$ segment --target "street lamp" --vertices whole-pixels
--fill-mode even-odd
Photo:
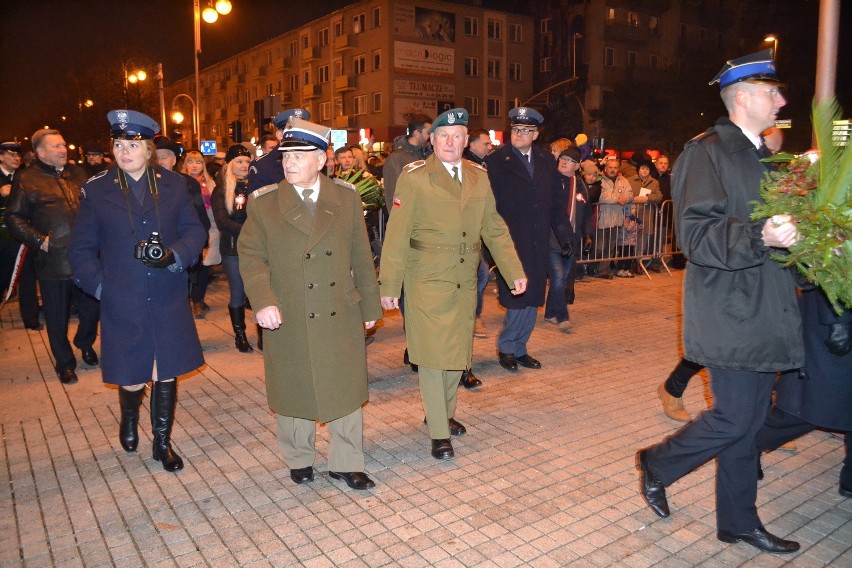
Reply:
[[[124,79],[124,87],[125,107],[129,106],[128,89],[128,84],[136,84],[146,80],[147,78],[147,73],[141,69],[130,71],[128,69],[128,61],[123,61],[122,64]],[[141,108],[141,85],[138,93],[139,105]]]
[[[777,52],[778,43],[778,39],[777,35],[773,34],[769,34],[764,38],[764,42],[773,42],[773,60],[777,61],[778,57]]]
[[[198,125],[196,118],[198,116],[196,103],[191,96],[183,93],[179,93],[174,98],[171,105],[173,110],[172,117],[173,122],[180,124],[184,121],[185,117],[181,111],[177,108],[177,102],[179,98],[184,97],[191,103],[193,127],[193,133],[195,138],[199,140],[198,147],[200,150],[200,135]]]
[[[196,129],[196,140],[199,149],[201,146],[200,117],[200,108],[201,104],[200,91],[199,58],[201,51],[201,27],[202,11],[200,5],[200,0],[193,0],[194,12],[194,64],[195,68],[194,72],[195,86],[194,122]],[[229,0],[217,0],[214,9],[212,0],[208,0],[208,5],[203,12],[204,20],[209,23],[215,22],[218,18],[218,14],[227,15],[233,10]]]

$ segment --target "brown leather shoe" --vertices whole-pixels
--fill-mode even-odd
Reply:
[[[662,403],[664,413],[671,419],[684,422],[688,422],[691,420],[691,416],[686,412],[683,403],[683,399],[671,396],[665,388],[665,383],[661,383],[657,390],[657,393]]]

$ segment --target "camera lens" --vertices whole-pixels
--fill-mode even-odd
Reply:
[[[158,246],[153,246],[149,248],[148,255],[151,259],[156,260],[160,260],[163,256],[164,252],[162,248]]]

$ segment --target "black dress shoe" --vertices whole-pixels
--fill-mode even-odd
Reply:
[[[517,371],[518,369],[517,361],[514,354],[506,354],[498,351],[499,364],[505,369],[512,371]]]
[[[329,471],[329,476],[334,479],[344,480],[350,488],[358,490],[365,490],[375,487],[375,483],[370,479],[366,473],[362,472],[333,472]]]
[[[636,454],[637,467],[642,473],[642,477],[640,487],[640,491],[646,502],[657,515],[663,518],[668,517],[670,512],[665,492],[665,487],[650,470],[647,463],[647,459],[646,450],[641,450]]]
[[[800,547],[798,542],[781,539],[770,533],[763,527],[759,527],[750,531],[737,534],[722,530],[717,531],[717,538],[722,542],[729,543],[744,542],[762,551],[772,553],[783,554],[792,553],[798,551]]]
[[[844,497],[847,498],[852,498],[852,486],[847,486],[841,483],[839,486],[839,494]]]
[[[78,382],[78,378],[74,370],[70,369],[66,369],[58,374],[59,380],[64,384],[73,384]]]
[[[454,451],[450,439],[432,439],[432,449],[431,453],[434,458],[439,459],[450,459],[454,457]]]
[[[466,370],[462,372],[459,384],[468,390],[473,389],[482,385],[482,382],[475,376],[471,370]]]
[[[458,436],[462,435],[466,433],[466,429],[464,425],[457,421],[453,418],[449,418],[449,427],[451,435]]]
[[[521,365],[527,368],[537,369],[541,369],[541,363],[537,360],[527,354],[516,358],[516,362]]]
[[[409,365],[413,372],[418,372],[419,367],[415,364],[410,363],[409,356],[407,348],[406,348],[404,352],[404,354],[403,361],[405,365]]]
[[[306,483],[314,480],[313,470],[312,465],[304,468],[292,469],[290,471],[290,477],[295,483],[300,484]]]
[[[97,355],[93,348],[91,347],[81,349],[82,358],[85,363],[90,366],[96,366],[100,363]]]
[[[36,322],[38,323],[30,324],[25,324],[25,328],[27,329],[39,331],[43,329],[44,326],[40,323]]]

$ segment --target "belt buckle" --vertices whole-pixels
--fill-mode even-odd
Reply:
[[[459,247],[459,254],[461,255],[465,255],[467,250],[467,248],[466,243],[461,243]]]

